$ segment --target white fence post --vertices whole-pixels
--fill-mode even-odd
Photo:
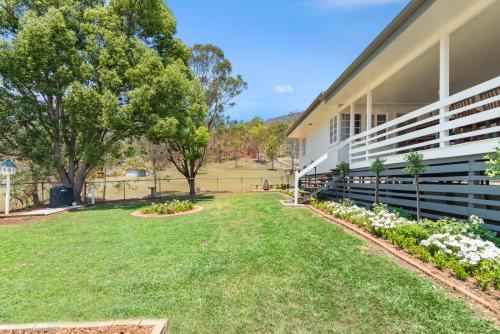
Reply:
[[[11,181],[10,176],[8,173],[6,176],[6,190],[5,197],[5,214],[8,215],[9,215],[10,211],[10,193]]]

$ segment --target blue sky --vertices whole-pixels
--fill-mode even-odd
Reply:
[[[257,115],[265,119],[305,109],[320,92],[328,87],[342,72],[384,28],[408,2],[407,0],[196,0],[166,0],[178,20],[178,36],[190,46],[196,43],[210,43],[221,47],[232,64],[235,72],[241,74],[248,83],[248,89],[236,99],[236,106],[227,112],[233,119],[247,120]]]

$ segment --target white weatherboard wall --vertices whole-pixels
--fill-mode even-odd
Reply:
[[[326,153],[328,153],[330,136],[329,129],[329,119],[328,121],[322,122],[317,126],[311,125],[311,129],[306,137],[306,154],[300,157],[300,165],[301,169],[310,164]],[[335,167],[337,163],[335,154],[330,155],[329,153],[328,159],[319,165],[316,169],[317,173],[324,173]]]

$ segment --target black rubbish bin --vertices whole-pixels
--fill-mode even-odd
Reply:
[[[50,189],[50,196],[49,207],[52,208],[60,207],[65,206],[71,206],[74,201],[73,188],[69,187],[61,186],[55,186]]]

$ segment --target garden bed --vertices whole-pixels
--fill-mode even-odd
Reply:
[[[154,319],[150,320],[129,320],[102,322],[63,323],[43,323],[21,324],[14,324],[0,325],[0,334],[87,334],[161,334],[165,333],[167,326],[167,320],[160,319],[158,320]]]
[[[203,210],[203,208],[199,206],[195,206],[193,202],[188,200],[184,201],[173,199],[174,200],[169,200],[162,203],[152,203],[145,206],[139,210],[132,213],[132,215],[136,217],[147,218],[159,218],[177,216],[192,214]]]
[[[140,211],[140,210],[132,212],[131,215],[135,217],[142,218],[161,218],[172,217],[188,215],[196,213],[202,211],[204,208],[200,206],[195,206],[194,209],[182,212],[173,213],[169,214],[147,214]]]

